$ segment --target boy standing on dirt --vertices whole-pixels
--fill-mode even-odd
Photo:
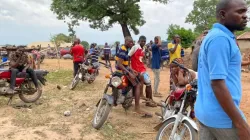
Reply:
[[[84,53],[85,55],[84,47],[80,44],[80,40],[78,37],[76,40],[75,38],[74,44],[70,51],[70,52],[73,56],[73,61],[74,67],[73,65],[74,71],[74,78],[79,68],[79,64],[80,64],[82,63],[84,59]]]
[[[161,44],[161,40],[159,36],[156,36],[154,39],[155,43],[151,46],[152,52],[152,70],[154,74],[154,96],[157,97],[162,97],[162,94],[158,92],[158,89],[160,81],[160,69],[161,57],[160,59],[161,55],[160,52]]]
[[[146,87],[146,98],[152,102],[150,102],[146,103],[146,106],[154,107],[158,106],[153,102],[152,93],[151,80],[147,72],[146,73],[146,68],[143,63],[142,60],[145,54],[142,48],[145,46],[146,42],[146,37],[144,36],[140,36],[138,43],[139,43],[132,47],[132,49],[130,50],[128,55],[131,57],[131,68],[137,72],[139,73],[140,77],[141,86],[140,90],[140,94],[141,98],[145,98],[143,94],[143,86],[145,83]]]

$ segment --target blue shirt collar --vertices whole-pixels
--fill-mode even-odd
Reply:
[[[217,28],[221,30],[228,35],[233,38],[235,38],[235,35],[227,28],[223,25],[219,23],[215,23],[213,26],[213,28]]]

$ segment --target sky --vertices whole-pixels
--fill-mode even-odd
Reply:
[[[25,45],[33,42],[48,41],[50,40],[51,35],[62,33],[68,34],[68,28],[67,24],[62,21],[57,19],[55,14],[50,10],[50,5],[52,2],[52,0],[0,0],[0,45],[8,44]],[[146,22],[143,26],[139,28],[140,32],[139,35],[135,35],[131,32],[134,40],[138,40],[140,35],[144,35],[147,37],[148,41],[153,40],[154,36],[161,36],[163,40],[167,38],[167,29],[170,24],[176,24],[188,29],[189,28],[193,29],[194,26],[185,22],[185,19],[188,14],[193,8],[193,0],[174,0],[166,5],[154,2],[150,0],[141,0],[140,5],[141,9],[143,12],[143,16]],[[77,37],[90,43],[95,42],[98,44],[104,44],[105,42],[112,43],[116,41],[120,41],[123,42],[123,36],[122,31],[120,25],[117,24],[107,31],[103,32],[97,29],[91,29],[88,22],[82,21],[79,27],[75,28]]]

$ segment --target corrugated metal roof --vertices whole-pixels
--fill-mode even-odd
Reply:
[[[250,40],[250,32],[246,32],[242,34],[237,37],[237,40]]]

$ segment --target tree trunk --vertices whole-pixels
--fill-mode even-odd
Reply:
[[[124,37],[129,36],[131,36],[130,32],[128,28],[127,24],[119,24],[121,25]]]

